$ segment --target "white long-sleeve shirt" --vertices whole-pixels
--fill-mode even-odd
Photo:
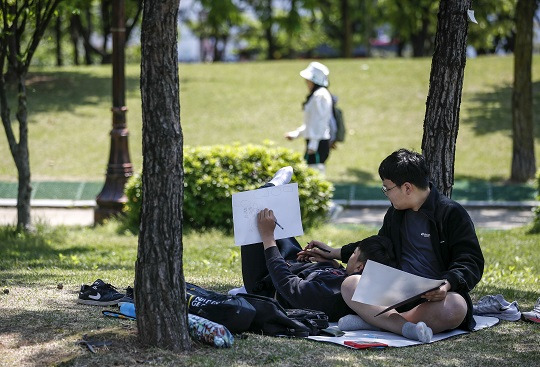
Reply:
[[[295,138],[302,136],[309,141],[307,148],[314,151],[318,150],[319,140],[327,140],[331,138],[330,129],[330,123],[332,116],[332,97],[329,91],[325,88],[321,87],[315,91],[308,101],[304,106],[304,124],[295,130],[288,133],[288,136]]]

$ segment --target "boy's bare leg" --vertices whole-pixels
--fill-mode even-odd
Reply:
[[[400,314],[394,310],[385,313],[376,317],[374,317],[386,307],[363,304],[351,300],[360,278],[357,274],[347,278],[343,283],[341,288],[343,297],[348,306],[352,309],[367,322],[383,329],[402,335],[403,326],[408,322],[414,323],[423,322],[436,333],[455,328],[459,326],[466,316],[467,306],[463,297],[458,294],[453,292],[449,292],[444,301],[432,302],[426,302],[421,304],[409,311]]]
[[[409,321],[415,323],[422,321],[426,323],[433,331],[435,333],[437,333],[456,328],[462,323],[466,316],[467,310],[467,305],[465,299],[457,293],[453,292],[449,292],[443,301],[431,302],[425,302],[406,312],[402,313],[402,316]]]

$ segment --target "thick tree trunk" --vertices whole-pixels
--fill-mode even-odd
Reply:
[[[533,111],[532,96],[532,53],[533,17],[536,7],[535,0],[518,0],[516,7],[516,41],[514,53],[514,86],[512,100],[513,150],[512,155],[511,175],[510,180],[514,182],[525,182],[535,176],[536,168],[534,145]]]
[[[178,351],[188,350],[191,346],[188,330],[185,285],[182,261],[183,248],[182,243],[183,163],[183,139],[180,121],[179,88],[177,53],[177,16],[179,0],[156,2],[144,2],[141,39],[142,51],[141,76],[141,88],[143,119],[143,174],[142,179],[143,195],[138,253],[136,264],[135,289],[135,301],[137,309],[137,322],[140,340],[143,344]]]
[[[449,197],[451,196],[454,179],[454,167],[456,143],[459,126],[459,117],[462,89],[466,59],[466,44],[468,25],[467,11],[470,7],[471,0],[440,0],[437,30],[435,40],[435,50],[432,62],[429,90],[426,105],[422,150],[429,167],[431,180],[440,192]]]

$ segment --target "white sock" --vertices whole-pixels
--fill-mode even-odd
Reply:
[[[338,326],[341,331],[364,330],[368,330],[379,331],[379,328],[370,324],[365,321],[358,315],[349,314],[343,317],[338,320]]]
[[[228,295],[235,295],[239,293],[247,293],[247,292],[244,286],[238,288],[234,288],[228,291]]]
[[[278,170],[273,177],[269,182],[276,186],[288,184],[292,178],[293,170],[291,166],[287,166]]]
[[[416,324],[410,322],[406,322],[402,328],[402,335],[407,338],[417,340],[423,343],[427,343],[431,342],[433,334],[432,330],[423,322],[419,322]]]

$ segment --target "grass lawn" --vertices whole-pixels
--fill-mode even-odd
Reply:
[[[171,366],[255,366],[260,365],[283,366],[408,366],[429,365],[452,366],[537,366],[540,350],[538,325],[524,322],[503,322],[489,329],[428,345],[380,350],[355,351],[338,346],[298,339],[282,339],[249,334],[247,339],[236,339],[233,348],[222,350],[195,344],[192,352],[180,355],[154,349],[144,349],[137,343],[135,322],[103,317],[100,307],[75,304],[80,283],[89,284],[99,277],[121,289],[133,284],[134,266],[137,250],[137,237],[127,234],[120,234],[114,222],[102,227],[90,228],[41,227],[34,235],[13,234],[10,228],[0,228],[0,291],[0,326],[0,366],[127,366],[144,365]],[[526,228],[507,231],[478,231],[486,262],[484,277],[472,293],[473,301],[484,295],[502,293],[507,300],[517,300],[522,310],[530,310],[539,295],[540,273],[539,235],[527,234]],[[186,281],[222,292],[241,284],[239,248],[233,245],[233,238],[215,231],[206,233],[189,233],[184,236],[184,270]],[[317,238],[337,246],[376,233],[376,228],[350,225],[343,226],[327,225],[307,233],[299,242]],[[76,344],[86,333],[91,338],[113,341],[112,345],[93,354]]]
[[[301,141],[287,142],[282,135],[299,125],[302,118],[301,104],[307,92],[304,81],[297,73],[307,65],[307,60],[220,64],[183,64],[179,65],[180,85],[181,122],[186,146],[239,143],[261,143],[266,139],[302,152],[305,144]],[[431,59],[394,59],[326,60],[331,72],[331,91],[340,97],[340,104],[344,111],[348,130],[347,141],[333,153],[328,163],[327,176],[333,182],[375,183],[378,163],[391,152],[400,147],[420,150]],[[111,121],[111,66],[82,67],[34,68],[28,79],[29,134],[32,177],[35,181],[54,180],[103,181],[109,152]],[[511,94],[513,74],[513,57],[482,57],[468,60],[465,73],[455,171],[456,179],[473,179],[503,182],[509,176],[511,157]],[[126,70],[126,100],[130,150],[135,169],[141,169],[141,109],[138,65],[127,65]],[[0,181],[16,181],[16,170],[4,134],[0,134]],[[536,151],[540,152],[540,57],[534,55],[533,64]],[[14,123],[16,108],[11,108]],[[536,165],[540,167],[540,153]]]

